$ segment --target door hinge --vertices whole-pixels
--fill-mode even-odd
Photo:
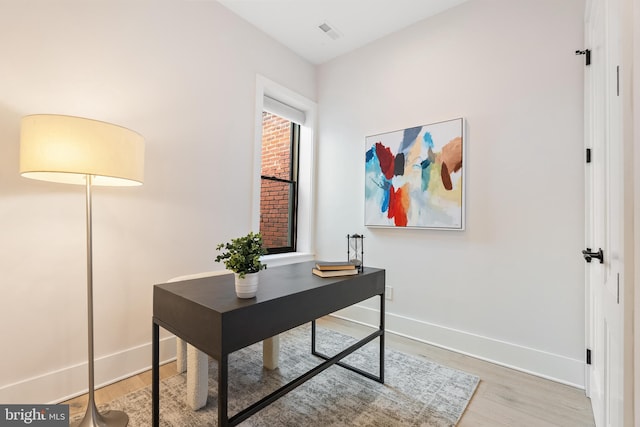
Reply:
[[[620,68],[619,64],[616,68],[616,92],[617,96],[620,96]]]
[[[587,263],[591,263],[592,259],[597,259],[600,261],[600,265],[604,263],[604,256],[603,251],[600,247],[597,252],[591,252],[591,248],[585,248],[587,249],[582,251],[582,254],[584,258]]]
[[[576,50],[575,53],[577,55],[585,55],[585,65],[588,66],[591,64],[591,51],[588,49],[584,50]]]
[[[588,148],[586,150],[586,163],[591,163],[591,150],[592,149]]]
[[[587,348],[586,351],[586,363],[587,365],[591,365],[592,364],[591,355],[591,350]]]

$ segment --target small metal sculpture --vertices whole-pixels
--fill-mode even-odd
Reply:
[[[347,235],[347,260],[355,265],[359,272],[362,272],[364,268],[363,253],[363,242],[364,236],[360,234],[353,234],[351,235]]]

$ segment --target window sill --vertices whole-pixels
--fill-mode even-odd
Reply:
[[[268,267],[272,267],[296,263],[300,262],[311,261],[315,259],[315,255],[311,253],[295,252],[286,253],[261,256],[261,261],[267,265]]]

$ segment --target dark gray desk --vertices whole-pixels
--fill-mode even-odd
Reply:
[[[306,381],[334,364],[340,365],[380,382],[384,383],[384,338],[385,270],[365,267],[364,272],[354,276],[330,278],[321,278],[310,273],[315,262],[307,262],[272,268],[262,271],[257,296],[252,299],[238,299],[235,294],[233,275],[214,276],[153,286],[153,350],[152,377],[153,425],[159,427],[159,327],[163,327],[218,361],[218,423],[220,427],[233,426],[238,424]],[[312,322],[312,353],[324,359],[321,364],[245,409],[229,418],[227,413],[228,395],[228,354],[308,322]],[[380,324],[378,330],[332,357],[318,353],[315,349],[315,320],[325,315],[365,300],[374,296],[380,296]],[[367,343],[378,337],[380,346],[380,364],[378,377],[339,361]]]

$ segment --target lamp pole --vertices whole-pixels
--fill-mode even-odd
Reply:
[[[94,361],[93,312],[93,279],[92,256],[92,199],[91,195],[92,179],[92,175],[86,175],[86,230],[87,246],[86,250],[87,254],[87,301],[88,323],[88,373],[89,381],[88,402],[85,414],[81,421],[73,424],[73,427],[125,427],[128,423],[128,417],[126,413],[122,411],[106,411],[101,414],[96,407],[95,400]]]

